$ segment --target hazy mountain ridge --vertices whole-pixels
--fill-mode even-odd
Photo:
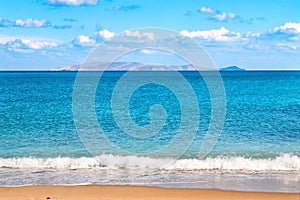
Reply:
[[[57,68],[52,69],[49,71],[100,71],[104,70],[113,71],[165,71],[169,70],[184,71],[189,71],[196,70],[190,65],[166,65],[150,64],[146,64],[138,62],[114,62],[109,64],[109,68],[108,66],[106,69],[107,63],[97,63],[89,64],[77,65],[65,66]]]
[[[111,62],[113,63],[97,63],[78,65],[73,65],[50,69],[50,71],[105,71],[157,71],[196,71],[196,69],[191,65],[166,65],[150,64],[146,64],[139,62]],[[221,68],[218,70],[222,71],[245,71],[245,69],[240,68],[236,66],[229,66],[231,67]],[[204,71],[210,69],[206,68],[208,69],[203,68]],[[109,67],[105,67],[109,64]]]

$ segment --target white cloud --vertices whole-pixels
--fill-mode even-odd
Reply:
[[[221,29],[215,29],[199,31],[194,31],[190,32],[186,30],[181,31],[180,34],[187,37],[195,38],[199,38],[204,40],[222,42],[229,42],[241,40],[242,38],[240,33],[232,32],[231,32],[227,29],[224,27],[219,28]]]
[[[95,45],[98,42],[102,42],[104,40],[109,40],[115,36],[115,33],[110,31],[106,29],[105,30],[101,30],[97,32],[94,32],[93,36],[82,35],[78,35],[74,40],[73,38],[72,44],[76,46],[86,47]]]
[[[115,33],[113,32],[108,31],[110,30],[105,29],[104,30],[100,30],[99,32],[94,33],[94,37],[98,37],[98,36],[103,39],[106,40],[108,40],[114,37],[115,35]]]
[[[9,27],[14,26],[14,22],[13,21],[1,18],[0,19],[0,27]]]
[[[300,36],[300,23],[290,22],[286,22],[284,25],[275,27],[265,32],[259,33],[258,31],[257,33],[251,32],[247,32],[244,36],[247,38],[257,38],[255,39],[261,38],[267,40],[265,39],[272,41],[276,40],[287,41],[295,41],[299,40]]]
[[[257,38],[261,36],[262,34],[261,33],[247,32],[245,35],[245,37],[250,38],[250,37]]]
[[[295,45],[283,43],[278,43],[277,45],[282,48],[286,48],[292,50],[297,50],[297,47]]]
[[[78,36],[72,41],[73,45],[78,46],[92,46],[97,42],[94,39],[88,36],[84,35],[80,35]]]
[[[54,42],[40,41],[35,41],[24,39],[20,39],[21,43],[25,45],[27,47],[31,49],[40,49],[52,47],[57,47],[58,45],[58,44]]]
[[[17,39],[20,37],[10,36],[4,35],[0,35],[0,44],[4,45],[5,44],[9,41],[12,41]]]
[[[47,3],[53,5],[61,5],[72,6],[89,5],[96,5],[98,2],[98,0],[47,0]]]
[[[288,22],[287,22],[282,26],[276,27],[272,30],[271,31],[271,32],[275,32],[290,33],[295,33],[300,34],[300,23]]]
[[[200,10],[200,12],[205,13],[213,13],[216,11],[214,9],[207,7],[203,6],[205,7],[201,7]]]
[[[140,5],[123,5],[119,6],[115,6],[113,9],[116,11],[123,11],[134,10],[140,8]]]
[[[126,30],[125,32],[124,30],[123,36],[132,38],[136,38],[142,40],[154,40],[154,34],[150,32],[144,32],[136,31]]]
[[[143,49],[142,48],[141,53],[146,54],[155,54],[158,52],[155,50],[147,49]]]
[[[44,19],[42,20],[35,20],[30,18],[28,19],[23,20],[21,19],[17,19],[14,24],[14,26],[21,27],[47,27],[51,26],[51,23]]]
[[[282,38],[284,38],[284,37],[289,40],[294,41],[299,39],[300,33],[300,23],[291,22],[287,22],[282,26],[276,27],[269,31],[269,34],[272,35],[276,35]]]
[[[22,52],[30,52],[33,50],[38,50],[50,48],[57,47],[58,45],[57,43],[49,41],[44,41],[25,39],[16,39],[12,41],[9,41],[5,44],[4,45],[9,51]]]
[[[212,19],[222,22],[225,21],[229,19],[233,19],[237,16],[233,13],[229,12],[228,13],[224,12],[223,13],[219,13],[214,15],[209,18]]]
[[[154,34],[150,32],[142,32],[138,31],[124,30],[126,31],[122,34],[126,37],[132,37],[140,39],[153,40],[154,40]]]
[[[226,14],[229,15],[227,16],[231,19],[235,18],[236,16],[237,15],[231,12],[230,12]]]
[[[247,39],[248,41],[246,48],[251,50],[254,49],[261,51],[270,52],[276,52],[280,51],[289,52],[298,50],[298,48],[299,42],[296,40],[299,40],[300,34],[300,23],[288,22],[287,21],[284,25],[275,27],[265,32],[248,32],[243,35],[243,37]]]
[[[52,27],[51,22],[48,21],[44,19],[40,20],[30,19],[32,18],[24,19],[18,19],[14,21],[0,18],[0,27]]]
[[[86,47],[97,45],[95,44],[105,41],[110,40],[116,36],[116,33],[110,31],[106,29],[95,32],[92,36],[84,35],[80,35],[78,36],[74,39],[72,41],[73,46],[77,46]],[[154,40],[154,34],[150,32],[143,32],[137,31],[125,30],[123,33],[118,36],[116,40],[122,40],[122,42],[127,42],[132,40],[136,41],[138,40],[142,42],[148,41],[150,40]]]
[[[223,14],[217,14],[212,16],[211,19],[215,19],[219,21],[225,21],[227,17],[227,14],[225,13],[221,13]]]
[[[260,33],[258,32],[247,32],[245,35],[245,37],[250,38],[261,38],[273,40],[277,39],[285,41],[295,41],[299,39],[300,33],[300,23],[288,22],[287,21],[284,25],[275,27],[272,29],[271,29],[268,31]]]
[[[170,53],[165,51],[152,49],[142,49],[139,51],[143,54],[152,55],[168,55],[168,56],[173,54]]]
[[[203,6],[205,7],[201,7],[199,11],[202,13],[207,13],[212,15],[208,18],[211,20],[213,20],[221,22],[227,21],[231,19],[239,18],[241,17],[239,17],[235,14],[231,12],[222,12],[218,10],[211,8],[207,7]]]

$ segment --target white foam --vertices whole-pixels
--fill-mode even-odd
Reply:
[[[203,160],[195,159],[181,159],[176,161],[169,158],[163,158],[159,159],[155,158],[132,156],[103,155],[93,158],[89,157],[73,158],[67,157],[45,158],[36,158],[32,157],[18,158],[0,158],[0,168],[39,169],[107,169],[150,169],[173,170],[231,170],[254,171],[300,171],[300,156],[289,154],[284,154],[272,159],[268,158],[263,159],[239,157],[225,157],[207,158]]]
[[[263,159],[259,159],[240,157],[226,157],[208,158],[204,160],[192,159],[177,160],[173,165],[171,165],[166,169],[197,170],[236,170],[259,171],[269,170],[276,171],[289,171],[300,170],[300,157],[294,155],[286,154],[282,155],[272,159],[271,158]]]

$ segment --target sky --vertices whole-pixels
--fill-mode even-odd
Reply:
[[[300,0],[254,0],[250,1],[242,0],[150,0],[130,0],[124,1],[116,0],[0,0],[0,70],[46,70],[59,67],[83,63],[93,49],[98,45],[108,40],[113,40],[118,34],[138,28],[155,27],[175,31],[182,36],[191,38],[204,49],[219,68],[234,65],[251,70],[293,69],[300,70]],[[139,51],[138,56],[125,56],[121,61],[141,61],[162,64],[181,64],[181,60],[165,53],[146,51]]]

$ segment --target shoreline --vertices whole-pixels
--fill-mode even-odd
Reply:
[[[85,199],[89,200],[100,199],[122,199],[126,200],[141,199],[194,199],[204,199],[211,200],[209,199],[235,200],[242,199],[246,200],[255,199],[268,200],[266,199],[278,200],[285,199],[300,200],[300,193],[284,193],[252,192],[231,191],[214,189],[194,189],[172,188],[166,188],[150,186],[139,186],[117,185],[71,185],[67,186],[63,185],[39,185],[35,186],[0,186],[0,200],[5,199],[18,200],[22,199],[27,200],[64,200]]]

